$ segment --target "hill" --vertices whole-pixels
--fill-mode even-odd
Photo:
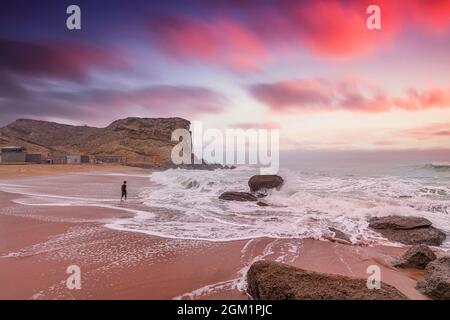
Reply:
[[[171,149],[177,143],[171,141],[172,131],[178,128],[190,129],[190,121],[180,118],[127,118],[115,121],[105,128],[100,128],[84,126],[74,126],[44,121],[25,119],[19,119],[0,129],[0,146],[13,145],[25,146],[29,152],[44,153],[55,151],[61,151],[76,154],[83,154],[91,156],[100,155],[118,155],[126,157],[128,162],[137,163],[170,164]]]

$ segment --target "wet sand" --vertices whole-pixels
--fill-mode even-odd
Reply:
[[[7,179],[28,177],[58,175],[71,173],[97,171],[101,171],[106,172],[110,171],[119,172],[138,172],[140,169],[114,164],[106,164],[98,165],[94,164],[72,165],[49,165],[45,164],[41,165],[37,164],[0,164],[0,179]]]
[[[117,231],[106,228],[104,224],[114,219],[128,217],[130,213],[106,208],[67,206],[29,206],[13,203],[13,199],[24,196],[0,192],[0,299],[223,299],[248,299],[245,290],[244,274],[253,261],[260,259],[274,260],[282,254],[287,263],[310,270],[363,278],[367,278],[366,270],[369,265],[375,264],[381,267],[382,281],[394,286],[412,299],[425,299],[414,287],[417,280],[423,277],[422,271],[398,270],[390,267],[390,263],[407,249],[384,246],[355,246],[338,243],[308,239],[303,240],[262,238],[227,242],[214,242],[168,239],[131,232]],[[66,268],[71,265],[78,265],[81,269],[82,290],[69,290],[66,285]],[[284,252],[287,244],[296,247],[295,252]],[[87,175],[85,179],[96,179]]]

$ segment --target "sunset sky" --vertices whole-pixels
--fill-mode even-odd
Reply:
[[[192,120],[202,120],[207,128],[280,128],[282,149],[324,149],[329,150],[366,149],[450,149],[450,0],[344,1],[267,1],[263,0],[231,1],[128,1],[2,1],[0,12],[0,127],[18,118],[40,119],[73,124],[104,126],[117,119],[131,116],[146,117],[182,117]],[[78,3],[82,12],[82,30],[70,31],[66,28],[66,6]],[[382,15],[382,30],[367,30],[366,25],[366,9],[369,4],[379,4]]]

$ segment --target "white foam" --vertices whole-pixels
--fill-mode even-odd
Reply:
[[[145,178],[149,178],[150,176],[150,174],[144,174],[130,173],[110,172],[79,172],[77,173],[73,173],[76,175],[97,176],[116,177],[132,177]]]
[[[134,203],[139,203],[138,209],[128,204],[122,204],[116,199],[111,198],[109,193],[102,193],[101,197],[92,197],[88,189],[83,195],[68,196],[53,188],[54,180],[45,185],[51,189],[38,192],[23,181],[0,184],[0,190],[25,195],[14,202],[26,205],[95,206],[126,211],[134,214],[134,217],[118,219],[105,225],[111,229],[135,232],[175,239],[197,240],[218,242],[250,239],[261,237],[288,239],[315,238],[321,239],[330,232],[328,227],[333,227],[349,234],[353,243],[365,243],[380,242],[380,236],[369,229],[367,221],[369,217],[391,215],[422,216],[432,221],[434,225],[450,234],[450,190],[446,182],[434,177],[430,178],[403,176],[369,176],[329,175],[286,170],[279,172],[286,180],[281,191],[272,191],[264,200],[272,206],[266,207],[256,206],[254,202],[242,202],[224,201],[217,199],[223,191],[248,191],[247,181],[254,174],[258,173],[257,169],[246,167],[240,167],[234,170],[218,170],[212,171],[175,169],[152,173],[145,184]],[[110,190],[115,193],[116,189],[115,181]],[[443,247],[450,247],[450,240]],[[98,185],[94,185],[95,189],[98,194]]]
[[[272,239],[258,252],[257,246],[260,239],[250,239],[244,246],[241,251],[241,255],[239,269],[235,272],[235,278],[206,285],[186,293],[180,295],[173,298],[174,300],[189,299],[197,299],[202,296],[206,296],[225,290],[237,290],[243,293],[247,294],[247,283],[246,278],[248,271],[253,263],[267,259],[285,263],[291,263],[298,258],[301,248],[301,243],[295,240],[293,241],[286,241],[278,239]]]
[[[433,167],[449,167],[450,169],[450,163],[448,162],[432,162],[431,165]]]
[[[281,191],[274,191],[265,199],[272,207],[257,207],[253,202],[227,202],[219,200],[218,196],[225,191],[248,191],[247,180],[257,171],[250,168],[239,168],[235,170],[197,171],[180,169],[154,173],[151,177],[152,186],[145,189],[140,195],[146,205],[157,208],[154,218],[142,219],[138,222],[132,218],[123,220],[108,226],[113,228],[179,239],[222,241],[250,239],[258,237],[266,237],[286,239],[293,238],[310,238],[321,239],[333,227],[349,234],[353,242],[368,242],[379,241],[380,237],[368,228],[367,218],[394,214],[409,216],[422,216],[429,219],[437,226],[449,233],[450,223],[446,209],[450,204],[447,186],[425,185],[423,181],[413,179],[386,176],[374,177],[335,177],[316,175],[306,175],[290,172],[281,173],[287,180]]]

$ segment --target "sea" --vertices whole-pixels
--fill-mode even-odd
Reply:
[[[437,227],[450,235],[450,162],[404,159],[375,159],[371,157],[352,159],[324,157],[317,159],[302,159],[282,162],[278,173],[285,181],[280,190],[272,189],[263,199],[269,206],[261,207],[252,202],[223,201],[218,198],[225,191],[249,191],[248,179],[261,171],[258,166],[239,166],[233,170],[198,170],[172,169],[165,171],[131,174],[108,172],[82,173],[38,179],[32,178],[10,180],[0,179],[0,191],[12,192],[22,195],[13,201],[24,205],[97,206],[123,210],[134,214],[130,217],[124,217],[104,223],[106,227],[117,230],[137,232],[168,238],[219,242],[266,237],[278,239],[301,239],[305,238],[324,239],[332,235],[331,227],[346,233],[354,244],[399,244],[389,242],[367,226],[371,217],[393,215],[426,217]],[[123,179],[128,181],[130,198],[126,201],[120,201],[120,186]],[[450,236],[441,248],[450,249]],[[86,180],[86,176],[97,176]]]

